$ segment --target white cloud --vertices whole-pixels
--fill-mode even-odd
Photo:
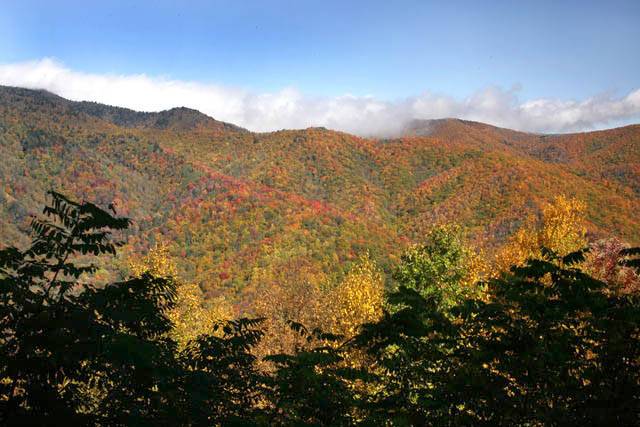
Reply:
[[[518,87],[508,90],[497,87],[485,88],[463,99],[427,92],[395,102],[380,100],[373,97],[360,97],[349,95],[334,97],[310,97],[293,88],[287,88],[271,93],[254,93],[241,88],[155,77],[143,74],[131,75],[92,74],[75,71],[49,58],[36,61],[0,65],[0,84],[31,88],[45,89],[71,100],[85,100],[126,107],[142,111],[157,111],[178,106],[194,108],[217,119],[233,123],[255,131],[267,131],[285,128],[302,128],[312,126],[322,126],[363,135],[382,135],[397,132],[411,119],[427,119],[453,117],[480,121],[504,127],[533,132],[562,132],[594,129],[640,119],[640,88],[621,98],[602,95],[583,100],[539,99],[521,101],[517,95]]]

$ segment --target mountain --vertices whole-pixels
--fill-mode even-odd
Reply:
[[[125,108],[109,106],[93,102],[80,102],[70,105],[71,110],[87,114],[105,120],[121,127],[167,129],[186,131],[201,129],[214,130],[221,132],[229,131],[248,132],[244,129],[228,123],[218,121],[198,111],[184,107],[175,108],[159,112],[139,112]]]
[[[470,143],[476,142],[497,147],[501,145],[511,147],[517,154],[529,156],[550,163],[556,163],[564,165],[574,173],[601,181],[615,181],[634,190],[636,194],[640,194],[640,151],[638,147],[638,136],[640,132],[640,125],[632,125],[614,129],[573,134],[547,135],[525,133],[495,127],[481,123],[452,119],[442,120],[417,120],[410,123],[405,127],[404,135],[428,135],[436,137],[466,141]]]
[[[25,243],[29,216],[40,211],[45,191],[52,188],[76,198],[90,200],[106,206],[113,201],[119,213],[134,219],[123,254],[142,254],[157,238],[169,241],[171,253],[179,259],[182,279],[198,283],[209,296],[225,294],[241,302],[251,299],[259,287],[283,281],[312,281],[325,284],[337,280],[357,257],[367,250],[389,272],[395,259],[408,244],[419,241],[433,224],[445,221],[461,222],[472,240],[490,252],[516,230],[525,215],[561,193],[581,198],[589,205],[589,231],[593,237],[615,235],[637,244],[640,238],[640,126],[568,135],[542,135],[519,132],[475,122],[453,119],[411,122],[399,138],[369,139],[321,128],[254,133],[183,107],[151,114],[88,102],[74,102],[45,92],[0,86],[0,245]]]

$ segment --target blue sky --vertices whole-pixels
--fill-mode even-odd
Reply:
[[[157,1],[4,1],[0,10],[0,64],[9,65],[52,58],[58,66],[77,73],[126,76],[143,74],[155,78],[233,88],[257,95],[277,93],[291,87],[307,98],[327,98],[344,96],[369,97],[396,105],[426,93],[461,102],[489,88],[498,88],[503,94],[516,96],[516,105],[539,99],[581,102],[596,97],[621,100],[640,88],[640,1],[459,1],[439,2],[417,1]]]

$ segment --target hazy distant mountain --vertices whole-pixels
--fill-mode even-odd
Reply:
[[[471,236],[490,251],[516,229],[523,216],[560,193],[577,196],[589,204],[589,231],[594,235],[615,235],[639,244],[640,238],[640,126],[569,135],[543,135],[524,133],[457,119],[427,120],[408,123],[402,137],[387,139],[368,139],[321,128],[254,133],[183,107],[157,113],[145,113],[94,103],[69,101],[47,92],[0,86],[0,244],[23,242],[29,215],[39,212],[46,189],[53,188],[74,197],[92,200],[105,206],[115,200],[118,211],[135,219],[126,251],[143,251],[157,237],[170,241],[173,254],[181,258],[181,275],[200,284],[211,295],[222,293],[249,295],[259,283],[284,271],[292,278],[313,274],[327,276],[327,281],[339,274],[365,249],[386,266],[408,243],[418,241],[434,223],[453,220],[465,226]]]
[[[247,131],[242,128],[232,124],[218,121],[196,110],[183,107],[178,107],[159,112],[139,112],[126,108],[85,101],[81,102],[70,101],[44,90],[34,90],[12,87],[0,86],[2,92],[1,96],[3,103],[16,105],[30,97],[32,102],[45,107],[57,108],[70,113],[83,113],[123,127],[171,129],[175,130],[214,129],[232,131]]]

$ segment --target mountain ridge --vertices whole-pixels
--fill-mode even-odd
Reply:
[[[153,123],[159,120],[162,128],[165,117],[177,114],[186,114],[198,118],[200,122],[219,123],[229,130],[245,131],[255,133],[269,133],[274,131],[254,132],[233,123],[221,121],[207,114],[195,109],[184,106],[176,106],[168,109],[155,111],[140,111],[125,107],[110,105],[94,101],[72,101],[45,89],[39,89],[0,85],[0,91],[4,96],[8,92],[23,94],[39,94],[71,106],[73,110],[85,113],[94,117],[98,117],[117,125],[129,127],[144,125],[153,127]],[[578,135],[609,131],[631,127],[639,127],[640,123],[596,130],[587,130],[579,132],[557,133],[548,133],[530,132],[502,127],[497,125],[471,120],[454,117],[445,117],[433,119],[421,119],[415,118],[407,121],[399,132],[383,137],[369,137],[375,139],[399,138],[405,136],[428,136],[430,126],[439,126],[451,123],[459,123],[467,126],[488,128],[497,131],[505,131],[510,133],[531,136],[546,136],[544,137]],[[333,129],[328,129],[324,126],[312,126],[305,128],[298,128],[289,130],[301,130],[313,128],[318,128],[341,132]],[[120,116],[135,116],[127,119]]]
[[[588,203],[588,230],[593,239],[614,234],[632,243],[640,242],[640,126],[629,126],[606,131],[565,135],[527,134],[473,122],[450,119],[439,120],[432,134],[382,139],[366,138],[322,128],[313,128],[256,133],[201,116],[193,110],[179,108],[149,116],[128,116],[101,104],[75,103],[55,95],[21,89],[0,88],[0,211],[0,245],[25,241],[29,216],[37,213],[45,191],[53,188],[75,198],[89,200],[105,206],[114,202],[118,212],[134,219],[134,226],[126,239],[125,253],[136,257],[160,239],[170,242],[171,255],[180,259],[180,278],[200,285],[208,296],[227,295],[242,301],[254,294],[257,287],[282,281],[311,280],[321,283],[336,281],[365,250],[388,272],[405,246],[419,241],[435,223],[460,222],[470,240],[490,253],[515,231],[525,215],[535,214],[558,193],[576,197]]]
[[[219,128],[226,131],[235,131],[246,132],[247,130],[237,125],[217,120],[197,110],[181,106],[155,112],[139,111],[124,107],[116,106],[90,101],[72,101],[46,90],[40,89],[30,89],[0,85],[0,95],[5,103],[7,96],[24,96],[41,97],[73,112],[82,113],[104,120],[115,125],[126,127],[156,127],[162,129],[187,130],[193,130],[197,128]]]

